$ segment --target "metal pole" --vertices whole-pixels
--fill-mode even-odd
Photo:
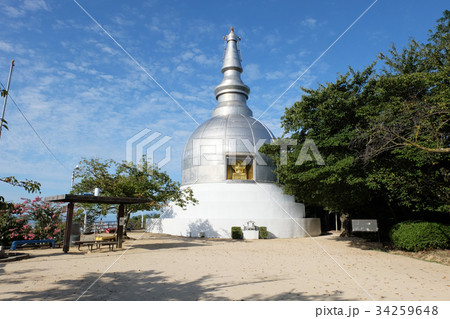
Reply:
[[[10,83],[12,75],[12,73],[14,65],[15,60],[12,60],[7,84],[7,89],[6,87],[7,94],[6,94],[3,106],[2,114],[0,124],[0,137],[1,139],[2,127],[3,129],[3,124],[6,108],[7,100],[9,93]]]
[[[80,165],[75,165],[77,166],[73,169],[71,177],[71,192],[73,189],[74,182],[75,176],[75,171],[80,169],[79,166]]]
[[[73,189],[74,179],[74,171],[72,172],[71,181],[71,191]]]
[[[85,208],[84,213],[85,213],[84,216],[84,231],[86,234],[87,230],[87,211]]]

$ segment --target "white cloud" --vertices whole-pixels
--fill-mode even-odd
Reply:
[[[0,50],[6,52],[13,52],[14,50],[12,45],[11,44],[4,41],[0,40]]]
[[[118,53],[116,50],[107,45],[100,45],[99,43],[99,46],[102,52],[105,52],[109,54],[114,55]]]
[[[207,57],[206,55],[202,54],[198,55],[196,55],[193,60],[199,64],[204,65],[218,65],[218,61],[215,59],[211,57]]]
[[[270,80],[276,80],[281,79],[285,77],[285,74],[283,72],[279,71],[272,71],[274,72],[270,72],[266,73],[266,78]]]
[[[261,78],[262,78],[262,74],[260,70],[260,68],[258,64],[251,63],[251,64],[246,65],[244,68],[244,73],[243,73],[250,81],[257,80]]]
[[[181,59],[184,61],[192,59],[194,56],[194,52],[190,51],[188,51],[186,52],[181,55]]]
[[[43,9],[44,10],[49,10],[49,9],[45,1],[43,0],[25,0],[22,7],[23,7],[23,9],[31,11],[35,11]]]
[[[192,68],[190,68],[185,65],[180,65],[176,67],[175,71],[183,73],[192,73]]]
[[[0,51],[3,51],[9,53],[14,53],[15,56],[19,55],[23,55],[30,56],[34,54],[34,50],[33,49],[24,47],[22,44],[9,40],[8,42],[0,40]]]
[[[163,29],[165,30],[162,30],[163,39],[156,42],[161,47],[165,49],[170,49],[174,46],[177,41],[179,37],[174,31],[167,29]]]
[[[132,20],[129,20],[121,16],[117,16],[113,18],[114,23],[116,23],[118,25],[127,27],[128,26],[132,26],[136,23]]]
[[[15,7],[9,6],[4,6],[6,7],[2,7],[2,11],[4,11],[6,15],[7,15],[14,18],[22,16],[24,13],[25,12]]]
[[[14,6],[2,6],[1,9],[3,11],[9,16],[15,18],[23,16],[28,12],[32,12],[40,10],[44,10],[48,11],[49,9],[45,1],[43,0],[29,0],[19,1],[15,0]]]
[[[302,25],[311,29],[313,29],[318,25],[318,21],[315,19],[311,18],[307,18],[301,21],[301,25]]]
[[[116,78],[114,76],[110,75],[100,75],[101,78],[107,81],[112,81]]]
[[[276,29],[275,32],[276,30],[275,34],[269,34],[264,37],[265,44],[272,46],[276,45],[280,41],[280,37]]]

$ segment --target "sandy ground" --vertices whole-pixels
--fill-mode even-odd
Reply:
[[[0,263],[0,300],[92,300],[318,300],[443,300],[450,300],[450,266],[424,261],[371,249],[362,243],[339,238],[336,234],[312,238],[243,241],[183,238],[145,233],[133,233],[132,236],[139,239],[126,241],[123,249],[110,252],[107,247],[89,253],[86,247],[79,251],[74,246],[67,255],[60,249],[43,249],[25,250],[33,258],[7,263]]]

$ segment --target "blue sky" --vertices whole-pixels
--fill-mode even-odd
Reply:
[[[126,140],[146,128],[172,139],[155,152],[155,161],[162,159],[167,145],[171,151],[171,161],[163,167],[173,179],[180,180],[182,151],[187,140],[197,126],[190,116],[200,123],[208,119],[216,104],[213,89],[223,79],[220,72],[224,43],[222,39],[232,25],[240,37],[244,71],[242,79],[252,89],[248,103],[257,119],[324,50],[328,48],[353,21],[372,4],[374,0],[344,1],[152,1],[77,0],[134,58],[188,112],[190,117],[92,21],[73,0],[0,0],[0,81],[6,86],[11,58],[16,60],[10,94],[59,161],[55,160],[39,140],[10,100],[5,114],[11,130],[3,131],[0,143],[0,177],[14,175],[18,178],[37,180],[42,184],[42,197],[69,192],[71,172],[80,159],[94,157],[126,160]],[[301,79],[260,118],[277,136],[281,136],[280,119],[285,109],[301,98],[300,86],[314,88],[320,83],[332,82],[350,66],[358,70],[370,64],[380,52],[386,52],[393,43],[401,49],[411,37],[424,42],[429,31],[447,7],[445,1],[379,0]],[[11,201],[34,196],[18,188],[0,182],[0,194]]]

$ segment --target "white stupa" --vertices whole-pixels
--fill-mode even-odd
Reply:
[[[185,236],[197,236],[230,238],[232,226],[245,226],[250,220],[257,226],[266,226],[270,237],[287,238],[321,235],[320,218],[305,218],[304,204],[296,203],[293,196],[284,194],[282,189],[276,183],[273,164],[267,156],[257,151],[265,143],[269,143],[274,137],[271,131],[262,123],[252,117],[253,113],[246,104],[251,89],[242,82],[240,75],[243,71],[238,46],[240,39],[231,27],[230,33],[225,37],[226,43],[222,72],[224,76],[223,80],[214,91],[218,102],[211,118],[198,127],[193,133],[185,146],[182,163],[182,187],[190,187],[199,203],[195,206],[191,205],[184,210],[174,205],[169,206],[158,219],[150,219],[147,225],[147,231]]]

